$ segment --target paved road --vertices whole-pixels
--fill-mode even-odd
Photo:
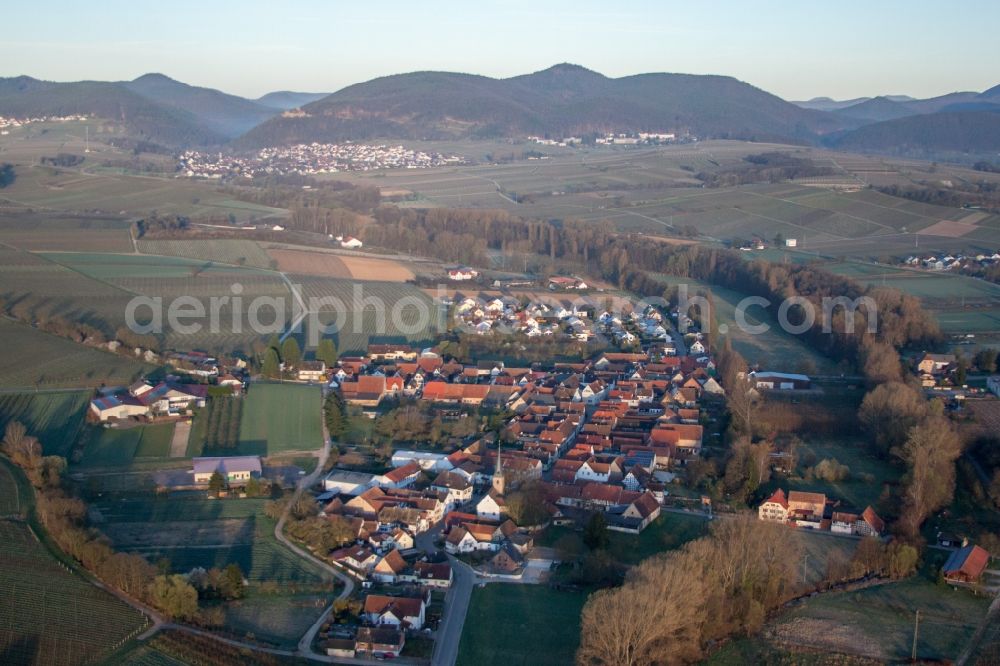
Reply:
[[[453,573],[453,580],[446,597],[444,614],[436,634],[432,662],[432,666],[454,666],[457,659],[459,644],[470,602],[473,586],[478,582],[478,576],[468,565],[449,555]]]

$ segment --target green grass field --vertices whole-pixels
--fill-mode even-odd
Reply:
[[[169,456],[174,427],[174,423],[168,423],[120,429],[104,428],[94,428],[85,444],[83,457],[78,466],[85,467],[127,466],[137,458],[165,458]]]
[[[679,548],[686,543],[707,533],[708,522],[701,516],[664,512],[638,536],[612,531],[607,532],[610,540],[608,551],[615,560],[624,564],[635,564],[658,553]],[[566,538],[574,540],[582,550],[583,546],[581,534],[568,527],[558,527],[554,526],[546,529],[536,541],[538,545],[552,547],[559,541]]]
[[[575,652],[579,644],[580,613],[587,597],[585,592],[555,591],[544,586],[492,584],[474,588],[460,644],[457,662],[458,666],[511,666],[541,664],[561,665],[574,663]]]
[[[898,483],[903,470],[888,460],[878,458],[870,454],[870,444],[860,439],[841,439],[815,438],[805,443],[798,451],[799,463],[798,476],[772,481],[772,486],[780,486],[788,490],[796,490],[822,492],[832,498],[839,499],[859,511],[869,505],[878,506],[885,485]],[[844,481],[827,481],[815,478],[809,479],[801,477],[808,463],[814,464],[824,459],[834,459],[850,468],[850,475]]]
[[[314,451],[323,445],[322,421],[322,395],[319,387],[288,384],[264,384],[256,383],[251,386],[244,400],[238,440],[238,450],[242,454],[272,455],[286,451]]]
[[[77,392],[0,394],[0,431],[11,421],[18,421],[25,425],[30,435],[37,437],[42,444],[44,455],[58,455],[66,457],[80,433],[88,407],[89,395],[84,391]]]

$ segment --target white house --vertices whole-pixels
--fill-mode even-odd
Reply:
[[[340,244],[342,248],[351,249],[355,249],[363,247],[363,242],[355,237],[349,236],[338,236],[336,239]]]
[[[425,605],[422,598],[395,597],[380,595],[368,595],[365,600],[363,612],[366,619],[374,624],[381,625],[405,626],[416,631],[422,629],[425,619]]]
[[[488,494],[483,497],[476,505],[477,516],[483,519],[492,520],[500,520],[501,516],[505,509],[505,503],[502,497],[494,491],[492,489]]]

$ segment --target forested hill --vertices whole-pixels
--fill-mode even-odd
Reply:
[[[831,140],[831,146],[846,150],[868,150],[914,156],[946,151],[979,154],[1000,152],[1000,111],[968,111],[963,112],[948,112],[911,116],[868,125]]]
[[[27,76],[0,78],[0,115],[16,117],[59,116],[82,114],[116,122],[135,137],[174,147],[196,147],[222,144],[282,111],[277,108],[208,88],[191,86],[160,74],[148,74],[131,81],[115,82],[94,81],[64,82],[43,81]]]
[[[536,73],[505,79],[446,72],[418,72],[385,77],[348,87],[301,108],[301,112],[276,117],[255,128],[236,143],[241,147],[352,139],[487,138],[536,134],[556,136],[582,135],[610,131],[687,131],[700,137],[731,137],[811,142],[820,134],[854,126],[858,123],[815,110],[804,109],[731,77],[676,74],[645,74],[613,79],[576,65],[561,64]]]

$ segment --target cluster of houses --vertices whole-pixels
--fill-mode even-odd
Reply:
[[[31,124],[50,122],[59,122],[84,121],[88,120],[88,116],[80,114],[75,115],[57,116],[44,116],[24,117],[20,118],[14,117],[9,117],[0,115],[0,135],[5,135],[9,134],[10,129],[14,129]]]
[[[253,177],[277,174],[296,174],[305,175],[398,168],[411,169],[464,164],[466,160],[459,156],[410,149],[400,146],[358,144],[350,142],[339,144],[313,142],[309,144],[264,148],[251,155],[241,155],[187,150],[179,156],[180,171],[188,176],[218,179],[233,177]]]
[[[605,311],[595,317],[595,308],[587,303],[566,304],[539,302],[525,304],[520,299],[510,296],[500,296],[485,301],[467,296],[454,304],[454,316],[463,329],[483,336],[494,331],[522,334],[528,337],[551,336],[563,336],[585,342],[600,334],[622,347],[634,347],[645,340],[657,341],[669,348],[669,353],[677,353],[676,347],[671,342],[670,325],[659,310],[650,306],[641,311],[616,314]],[[704,346],[699,342],[691,353],[704,353]]]
[[[718,402],[724,391],[714,376],[714,364],[708,356],[674,356],[671,345],[651,342],[643,352],[608,352],[580,363],[557,363],[547,368],[510,368],[499,362],[465,365],[445,360],[435,354],[384,345],[371,347],[366,358],[342,359],[335,378],[345,402],[370,409],[390,395],[408,395],[443,407],[493,405],[513,413],[501,436],[504,446],[502,456],[496,443],[481,439],[452,453],[396,451],[390,473],[369,478],[346,472],[336,478],[337,487],[365,492],[374,487],[409,487],[425,473],[432,480],[431,490],[446,494],[447,511],[469,499],[474,489],[495,483],[499,472],[506,490],[531,482],[539,484],[552,520],[570,520],[598,509],[606,513],[610,528],[638,533],[657,517],[672,464],[682,465],[700,454],[703,439],[702,408],[704,401]],[[504,494],[493,487],[476,505],[474,530],[460,524],[450,525],[472,535],[450,535],[455,551],[502,549],[504,538]],[[493,521],[488,535],[482,521]]]
[[[195,408],[205,407],[209,386],[202,384],[184,384],[166,381],[154,384],[141,380],[124,389],[114,389],[91,401],[90,412],[97,421],[104,422],[139,417],[150,418],[187,415]]]
[[[991,254],[979,253],[975,255],[947,254],[939,256],[932,254],[921,256],[910,255],[902,262],[908,266],[933,271],[972,269],[985,269],[1000,265],[1000,250]]]
[[[391,595],[368,593],[363,602],[362,625],[350,636],[331,637],[322,644],[330,656],[399,656],[407,635],[424,629],[430,590],[449,588],[452,582],[452,569],[448,561],[429,561],[424,552],[416,548],[416,538],[444,519],[453,506],[472,497],[471,484],[465,491],[455,488],[455,494],[437,484],[425,484],[425,468],[412,460],[380,475],[335,468],[323,478],[324,492],[316,498],[321,504],[320,516],[347,524],[354,538],[351,543],[327,554],[327,559],[370,589],[373,584],[393,585],[397,592]]]
[[[885,530],[885,524],[870,505],[862,511],[858,512],[839,506],[839,502],[828,498],[822,493],[793,490],[786,494],[780,487],[758,507],[758,518],[763,521],[785,524],[800,528],[829,531],[837,534],[879,537]]]

